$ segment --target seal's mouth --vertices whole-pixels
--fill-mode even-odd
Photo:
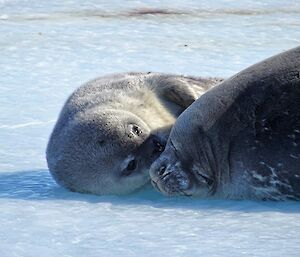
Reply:
[[[154,188],[165,195],[170,196],[179,195],[188,196],[192,196],[192,190],[194,186],[194,180],[190,174],[182,170],[179,161],[173,165],[169,164],[167,166],[163,164],[158,160],[152,166],[150,170],[151,181]]]

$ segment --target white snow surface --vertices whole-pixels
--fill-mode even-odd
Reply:
[[[291,0],[242,1],[224,0],[220,1],[196,0],[137,1],[71,0],[0,0],[0,221],[0,256],[4,257],[131,256],[300,256],[300,204],[296,202],[269,202],[206,200],[186,198],[165,198],[150,187],[135,194],[121,197],[113,196],[100,197],[69,192],[56,184],[48,173],[45,157],[45,149],[49,136],[62,105],[70,93],[81,84],[97,76],[111,73],[131,71],[153,71],[194,75],[227,77],[256,62],[287,49],[300,45],[300,2]],[[151,9],[168,10],[170,14],[144,14]]]

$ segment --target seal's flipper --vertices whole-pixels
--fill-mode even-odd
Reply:
[[[166,76],[160,78],[159,85],[161,85],[155,89],[158,95],[180,106],[185,109],[191,105],[198,97],[209,89],[218,84],[222,81],[222,79],[216,78],[206,78],[178,76]]]

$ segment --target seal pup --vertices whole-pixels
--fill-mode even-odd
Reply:
[[[127,73],[101,77],[89,82],[82,86],[73,93],[66,102],[50,137],[46,152],[46,156],[49,169],[57,183],[73,191],[102,195],[113,194],[128,194],[142,187],[150,181],[149,170],[150,166],[163,150],[171,127],[180,113],[184,110],[201,94],[222,80],[212,78],[208,79],[155,73]]]
[[[157,189],[166,195],[182,195],[234,199],[283,200],[300,200],[300,46],[288,51],[269,58],[244,70],[213,88],[203,95],[181,114],[172,128],[167,145],[164,151],[151,167],[150,172],[152,183]]]

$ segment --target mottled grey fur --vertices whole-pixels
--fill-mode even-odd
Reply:
[[[173,127],[165,150],[151,167],[150,174],[154,185],[166,195],[174,195],[178,194],[235,199],[245,199],[300,200],[300,46],[288,51],[272,57],[250,67],[223,82],[203,95],[181,114]]]
[[[73,191],[103,195],[104,194],[126,194],[137,190],[150,181],[149,168],[152,162],[157,158],[164,148],[171,127],[180,113],[184,110],[201,94],[222,80],[212,78],[208,79],[155,73],[125,73],[98,78],[83,85],[72,94],[64,105],[49,141],[46,154],[49,170],[57,183]]]

